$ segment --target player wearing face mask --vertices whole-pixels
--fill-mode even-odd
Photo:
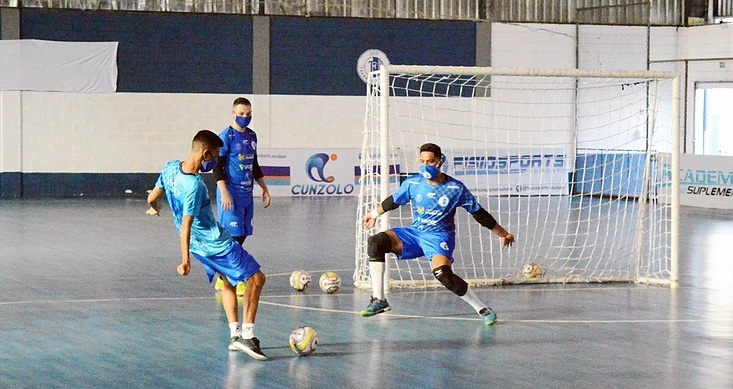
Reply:
[[[208,191],[199,172],[210,170],[216,165],[222,141],[216,134],[208,130],[201,130],[194,136],[189,154],[185,161],[173,160],[166,164],[148,197],[149,209],[147,215],[158,215],[161,208],[158,199],[164,195],[168,202],[174,222],[180,236],[181,263],[177,267],[178,273],[183,276],[188,275],[191,269],[191,258],[197,259],[205,269],[210,283],[215,276],[223,277],[222,303],[229,325],[231,338],[228,350],[241,351],[258,360],[266,360],[267,356],[262,352],[259,341],[254,335],[255,320],[262,288],[266,279],[258,263],[241,245],[234,241],[230,235],[216,220],[212,211]],[[244,310],[241,323],[238,314],[238,304],[234,285],[243,285],[248,284],[244,298]]]
[[[252,221],[254,214],[254,206],[253,185],[256,180],[262,190],[262,199],[265,209],[270,205],[270,195],[257,159],[257,134],[248,127],[252,119],[252,105],[248,99],[240,97],[234,100],[232,111],[233,120],[231,124],[218,135],[225,145],[221,147],[214,173],[217,186],[217,208],[219,223],[232,234],[233,239],[241,245],[247,237],[253,233]],[[237,294],[241,296],[244,292],[244,284],[237,286]],[[216,289],[221,290],[224,281],[219,280],[216,284]]]
[[[511,246],[514,241],[514,236],[506,231],[478,202],[462,182],[440,171],[442,164],[442,153],[440,147],[431,143],[426,143],[420,147],[419,174],[407,178],[393,195],[386,198],[380,205],[365,216],[364,223],[367,229],[375,225],[378,216],[408,203],[412,204],[413,224],[409,227],[400,227],[377,233],[369,238],[367,247],[373,292],[370,304],[361,314],[366,317],[386,312],[391,309],[384,296],[384,287],[385,257],[386,253],[395,253],[399,260],[405,260],[424,257],[431,262],[431,268],[436,279],[449,290],[471,305],[482,318],[486,325],[492,325],[496,320],[496,314],[479,299],[461,277],[452,272],[453,254],[455,247],[455,225],[454,220],[456,209],[461,207],[471,214],[477,222],[501,238],[501,246]]]

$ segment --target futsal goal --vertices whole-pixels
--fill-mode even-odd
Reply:
[[[456,210],[456,240],[454,271],[474,286],[524,283],[633,282],[677,286],[679,183],[679,103],[677,74],[672,72],[526,69],[386,65],[371,74],[367,87],[367,100],[358,178],[360,186],[356,218],[355,285],[360,288],[371,287],[366,245],[369,236],[385,229],[412,224],[412,208],[407,205],[379,217],[376,228],[367,230],[363,225],[363,217],[397,189],[404,178],[418,172],[419,146],[430,141],[442,147],[445,160],[442,171],[465,183],[481,204],[517,239],[513,247],[500,250],[500,239],[478,224],[464,209]],[[424,288],[438,286],[426,260],[397,261],[388,256],[387,284],[392,288]],[[544,271],[541,277],[526,278],[521,269],[532,261]]]

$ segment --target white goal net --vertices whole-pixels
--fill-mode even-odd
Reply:
[[[382,230],[412,224],[412,206],[406,205],[381,216],[376,228],[367,231],[363,226],[363,217],[397,189],[404,178],[417,172],[420,145],[429,142],[440,145],[444,155],[443,172],[462,181],[497,221],[516,237],[515,246],[501,250],[499,238],[481,226],[463,209],[456,210],[456,248],[454,254],[454,272],[475,286],[522,283],[637,282],[677,286],[677,267],[679,143],[679,109],[676,73],[531,69],[406,66],[389,65],[373,73],[368,86],[366,114],[361,157],[360,190],[356,220],[356,254],[354,280],[357,287],[369,288],[370,278],[366,249],[368,237]],[[402,262],[388,256],[389,287],[437,287],[428,262],[424,258]],[[532,261],[542,269],[542,275],[529,279],[521,270]]]

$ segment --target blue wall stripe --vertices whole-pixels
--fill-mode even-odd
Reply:
[[[2,172],[0,175],[0,198],[20,198],[22,195],[21,189],[22,187],[22,174],[19,172]]]
[[[118,91],[123,92],[214,93],[252,94],[253,44],[252,16],[244,15],[67,10],[53,9],[21,9],[21,39],[38,39],[64,41],[118,41]],[[384,51],[393,64],[472,66],[476,64],[476,26],[474,22],[338,18],[270,17],[270,93],[297,95],[364,95],[366,86],[356,73],[356,61],[364,51],[374,48]]]
[[[132,195],[139,196],[145,196],[146,191],[152,189],[159,175],[158,173],[23,173],[22,178],[24,198],[51,197],[124,197],[128,189],[132,191]]]
[[[270,55],[271,77],[270,94],[310,95],[364,95],[367,88],[356,72],[357,60],[364,51],[371,49],[381,49],[393,64],[474,66],[476,61],[476,27],[474,22],[395,20],[377,19],[279,17],[271,19],[271,48]]]
[[[6,183],[10,179],[5,176],[12,175],[13,190],[19,195],[2,197],[20,197],[20,189],[22,184],[22,198],[37,198],[88,197],[131,197],[145,199],[147,195],[147,191],[153,188],[159,176],[159,173],[22,173],[0,173],[3,184],[1,189],[5,192]],[[210,190],[210,194],[213,198],[216,185],[212,174],[203,174],[204,180]],[[125,193],[128,189],[133,193]]]

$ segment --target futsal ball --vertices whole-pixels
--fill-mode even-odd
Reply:
[[[523,277],[527,280],[533,279],[537,279],[542,277],[543,273],[542,269],[535,262],[531,262],[522,268],[522,273]]]
[[[341,283],[340,277],[336,273],[332,272],[327,272],[322,274],[319,281],[319,285],[322,290],[328,294],[332,294],[339,290]]]
[[[316,332],[313,328],[305,326],[306,327],[300,327],[294,330],[290,335],[289,342],[291,349],[301,356],[306,356],[311,354],[316,350],[318,343],[318,336]]]
[[[292,273],[290,277],[290,284],[295,290],[300,291],[305,291],[310,287],[312,279],[311,275],[307,271],[301,270],[297,270]]]

